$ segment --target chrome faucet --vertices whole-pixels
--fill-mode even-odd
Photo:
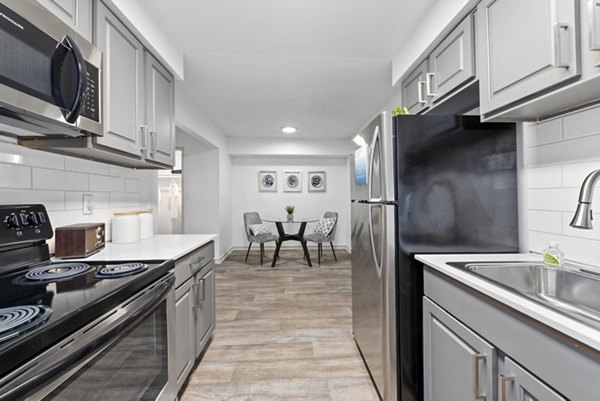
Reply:
[[[593,229],[592,220],[592,213],[591,206],[594,188],[600,177],[600,169],[592,172],[586,177],[581,187],[578,206],[570,225],[575,228],[586,229]]]

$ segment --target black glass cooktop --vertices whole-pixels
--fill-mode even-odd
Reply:
[[[10,335],[0,336],[0,377],[73,332],[107,312],[164,275],[173,267],[173,261],[144,261],[133,264],[125,263],[82,263],[78,262],[40,263],[25,269],[0,276],[0,310],[5,310],[3,316],[12,316],[14,307],[23,308],[21,320],[27,320],[26,312],[37,306],[45,317],[26,325],[24,331],[16,334],[13,327],[6,324],[12,331]]]

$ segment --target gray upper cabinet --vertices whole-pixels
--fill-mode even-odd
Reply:
[[[92,4],[92,0],[36,0],[38,2],[68,25],[80,35],[90,42],[92,41],[92,29],[93,23]]]
[[[402,90],[403,106],[407,108],[411,114],[417,114],[423,111],[428,107],[428,103],[425,91],[426,91],[426,79],[428,71],[428,67],[427,60],[425,60],[409,75],[402,82]]]
[[[578,0],[483,0],[478,7],[478,62],[480,81],[480,102],[481,112],[484,116],[493,111],[508,107],[513,103],[558,86],[566,84],[579,76],[581,72],[579,48],[579,11]]]
[[[430,99],[431,102],[435,103],[456,88],[475,77],[475,57],[474,14],[469,14],[451,33],[434,49],[429,58],[429,71],[426,77],[426,94]]]
[[[174,165],[175,135],[174,108],[174,78],[150,53],[146,52],[146,116],[148,128],[149,139],[146,159],[169,165]]]
[[[106,7],[102,2],[98,2],[96,21],[96,46],[104,52],[104,62],[103,77],[104,81],[103,106],[104,136],[97,139],[97,143],[110,148],[136,156],[141,157],[144,146],[147,141],[141,128],[144,110],[144,50],[143,46],[133,35]]]
[[[461,401],[494,400],[495,394],[494,368],[496,363],[496,351],[491,345],[425,297],[423,306],[424,314],[424,401]]]
[[[557,393],[524,369],[511,359],[507,357],[504,360],[504,372],[499,375],[498,389],[499,395],[499,401],[569,401]]]

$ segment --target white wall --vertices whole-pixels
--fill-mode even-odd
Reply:
[[[157,199],[156,192],[157,172],[130,169],[34,150],[0,141],[0,204],[15,204],[40,203],[46,206],[53,228],[71,224],[89,222],[104,222],[107,226],[107,239],[110,239],[111,227],[110,220],[113,213],[151,208],[155,208]],[[82,215],[82,194],[92,194],[95,209],[92,215]],[[53,240],[50,245],[53,251]]]
[[[304,138],[296,136],[286,136],[277,138],[255,138],[233,137],[227,138],[227,146],[230,155],[236,157],[259,156],[281,156],[283,155],[295,157],[345,157],[356,149],[350,139],[308,138]]]
[[[244,231],[243,212],[256,211],[264,218],[273,217],[285,218],[286,213],[284,207],[288,205],[296,206],[295,215],[302,218],[321,218],[326,211],[338,211],[339,217],[335,245],[350,248],[351,244],[350,231],[350,186],[348,158],[320,158],[316,157],[306,158],[297,157],[293,158],[283,157],[234,157],[232,170],[233,202],[232,214],[233,222],[233,243],[235,247],[246,248],[248,244]],[[302,174],[302,193],[283,192],[283,170],[300,170]],[[278,192],[258,192],[258,173],[262,170],[277,170],[277,180]],[[327,188],[325,193],[308,192],[308,183],[307,179],[309,171],[325,171],[327,175]],[[297,242],[288,242],[284,246],[299,246]],[[308,225],[307,233],[312,231],[314,225]],[[289,229],[297,230],[297,226]],[[272,230],[276,232],[274,225]]]
[[[526,174],[526,200],[529,249],[534,252],[541,252],[547,245],[549,241],[557,241],[565,253],[566,259],[600,267],[600,213],[594,214],[595,229],[591,230],[574,229],[568,225],[577,206],[579,190],[584,179],[588,173],[600,168],[600,107],[596,107],[537,124],[524,126],[524,158]],[[592,209],[600,212],[600,193],[597,187]]]
[[[230,252],[232,245],[232,224],[231,209],[232,205],[231,180],[231,160],[227,148],[227,139],[224,132],[208,119],[189,97],[185,94],[181,87],[182,82],[177,82],[176,93],[176,126],[181,130],[192,136],[192,138],[206,142],[218,150],[218,164],[211,167],[214,173],[218,175],[218,188],[206,188],[205,190],[218,192],[218,207],[213,213],[219,217],[219,230],[213,233],[220,235],[216,242],[217,263]],[[188,213],[184,205],[184,214]]]

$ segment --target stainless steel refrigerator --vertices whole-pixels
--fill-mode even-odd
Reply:
[[[516,125],[507,123],[481,123],[478,117],[456,116],[402,116],[392,119],[382,112],[355,139],[359,147],[352,158],[352,300],[354,337],[379,394],[384,401],[421,401],[423,396],[422,347],[422,267],[413,257],[420,253],[478,253],[518,251]]]

